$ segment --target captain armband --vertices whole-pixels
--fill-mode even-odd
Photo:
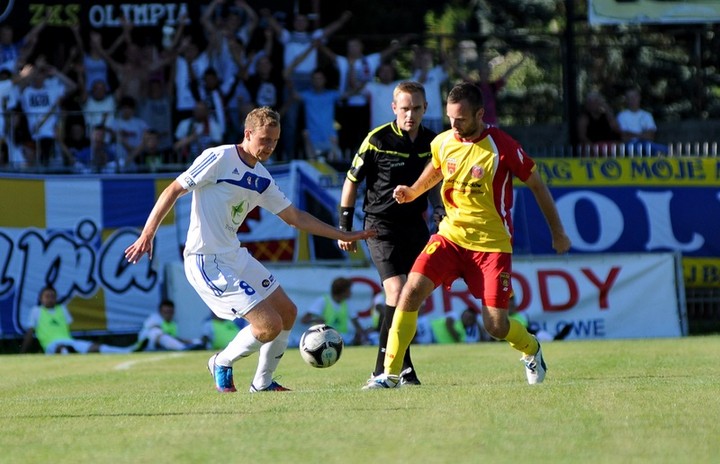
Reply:
[[[355,207],[345,207],[341,206],[339,213],[339,229],[345,231],[351,231],[352,229]]]

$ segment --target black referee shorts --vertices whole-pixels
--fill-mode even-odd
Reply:
[[[373,216],[366,216],[364,223],[364,229],[375,228],[378,232],[378,236],[367,240],[368,247],[373,261],[382,281],[394,276],[408,274],[416,258],[427,244],[430,234],[425,220],[421,217],[414,219],[396,219],[390,220]]]

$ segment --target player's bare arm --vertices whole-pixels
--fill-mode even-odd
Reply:
[[[356,203],[358,185],[350,180],[346,178],[342,190],[340,204],[341,214],[354,214],[354,207]],[[346,251],[354,252],[357,250],[357,246],[356,242],[351,242],[340,240],[338,240],[338,245],[341,250]],[[348,218],[351,224],[352,222],[352,217]]]
[[[570,250],[571,244],[570,239],[566,234],[553,199],[547,187],[540,176],[535,170],[525,183],[531,190],[546,220],[551,232],[553,249],[560,254],[565,253]]]
[[[350,242],[374,237],[378,234],[375,230],[347,231],[342,231],[318,219],[312,215],[291,205],[279,213],[278,216],[289,225],[312,234],[338,240]]]
[[[187,192],[180,183],[175,180],[162,192],[154,206],[138,239],[125,250],[125,256],[128,262],[135,264],[144,254],[148,254],[149,259],[152,259],[152,254],[153,240],[158,229],[162,221],[174,205],[178,198]]]
[[[433,187],[441,181],[443,177],[440,169],[433,167],[432,163],[428,163],[421,175],[412,186],[399,185],[394,189],[393,196],[398,203],[408,203],[413,201],[419,196]]]

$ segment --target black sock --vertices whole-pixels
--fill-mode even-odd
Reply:
[[[385,305],[385,309],[379,320],[379,325],[380,329],[379,334],[379,339],[378,350],[375,368],[373,372],[373,376],[376,376],[384,372],[384,361],[389,329],[392,323],[393,316],[395,311],[396,306]]]
[[[417,380],[417,375],[414,368],[410,355],[410,346],[408,346],[403,360],[402,371],[409,369],[412,369],[409,373],[403,376],[407,380]]]

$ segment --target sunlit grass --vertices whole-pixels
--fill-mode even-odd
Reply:
[[[413,346],[413,353],[423,386],[395,390],[360,391],[374,363],[375,347],[347,347],[339,364],[328,369],[313,369],[303,363],[296,350],[288,350],[278,372],[280,383],[295,390],[289,393],[247,394],[256,361],[255,357],[238,362],[234,371],[238,394],[217,394],[204,367],[210,352],[54,356],[34,355],[0,356],[0,415],[3,424],[0,439],[0,462],[27,463],[31,462],[196,463],[212,462],[365,463],[378,461],[403,463],[554,462],[713,462],[720,454],[717,420],[720,415],[720,369],[715,359],[720,350],[720,336],[677,339],[547,343],[543,348],[550,369],[544,385],[527,386],[519,356],[504,343],[442,346]]]

